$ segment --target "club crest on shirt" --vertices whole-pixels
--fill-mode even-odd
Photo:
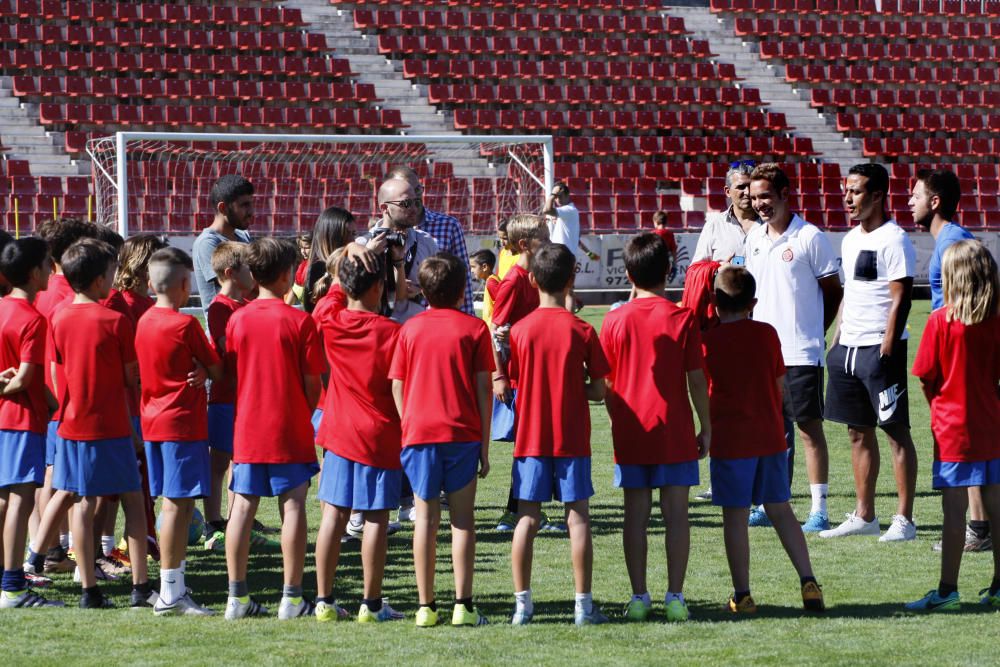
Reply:
[[[781,256],[784,262],[791,262],[794,256],[793,252],[791,248],[786,248],[783,252]]]

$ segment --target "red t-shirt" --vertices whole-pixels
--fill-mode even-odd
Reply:
[[[98,303],[69,304],[57,312],[52,325],[56,360],[63,367],[65,382],[59,386],[62,418],[58,433],[64,439],[89,441],[130,437],[131,425],[128,417],[125,366],[136,361],[133,327],[126,317]]]
[[[294,283],[297,285],[304,285],[309,267],[309,260],[306,259],[301,261],[296,270],[294,278]]]
[[[515,263],[496,289],[492,318],[494,324],[498,326],[509,324],[513,325],[539,307],[539,294],[537,289],[531,286],[528,271]]]
[[[319,376],[324,370],[322,351],[315,326],[309,315],[286,304],[279,299],[258,299],[241,308],[230,317],[226,332],[226,347],[237,371],[237,390],[233,461],[237,463],[307,463],[316,461],[311,420],[312,409],[306,398],[303,378],[308,375]]]
[[[451,308],[432,308],[410,319],[402,328],[388,378],[404,381],[402,428],[403,446],[425,444],[479,442],[482,438],[482,425],[476,389],[476,374],[495,370],[490,333],[484,321]]]
[[[225,337],[228,323],[232,315],[239,309],[244,306],[245,302],[235,300],[219,293],[209,305],[206,317],[212,344],[218,355],[223,358],[225,365],[223,378],[219,381],[211,383],[209,394],[209,403],[216,404],[234,404],[236,399],[236,369],[228,364],[218,344],[219,340]]]
[[[694,422],[687,387],[687,372],[703,368],[701,337],[693,313],[662,297],[637,299],[607,314],[599,337],[611,368],[611,387],[606,400],[611,422],[616,464],[675,464],[699,459]]]
[[[161,442],[166,441],[179,442],[207,440],[207,395],[204,387],[195,388],[187,384],[187,376],[194,368],[194,359],[207,368],[220,364],[220,359],[205,335],[196,318],[169,309],[153,307],[141,318],[136,329],[136,347],[141,383],[141,418],[143,438],[148,441]]]
[[[111,289],[107,298],[101,302],[104,306],[108,307],[128,318],[134,329],[138,326],[138,317],[126,299],[124,294],[116,289]],[[128,399],[129,413],[131,417],[139,417],[140,413],[141,395],[140,387],[129,387],[127,393]]]
[[[676,255],[677,251],[677,246],[674,233],[667,229],[655,228],[651,231],[661,238],[670,252]]]
[[[324,426],[321,430],[321,445],[339,456],[361,464],[386,469],[400,469],[401,425],[391,392],[391,382],[388,376],[400,330],[399,324],[381,315],[334,306],[324,315],[321,326],[327,358],[330,364],[330,379],[324,411]],[[335,423],[327,416],[336,414]]]
[[[347,300],[346,295],[339,284],[337,285],[332,285],[327,293],[316,303],[312,313],[312,316],[315,323],[322,343],[323,335],[321,323],[323,317],[334,308],[342,308],[346,307]],[[324,383],[317,406],[320,409],[324,409],[326,403],[327,385],[329,381],[329,375],[326,383]],[[322,420],[318,431],[322,432]],[[317,443],[321,442],[317,432]],[[327,364],[327,374],[329,369]]]
[[[0,430],[25,431],[44,434],[48,420],[48,411],[45,394],[45,351],[48,334],[48,322],[28,300],[7,296],[0,300],[0,365],[3,369],[18,368],[23,363],[37,364],[31,383],[26,390],[7,396],[0,397]]]
[[[511,350],[510,373],[512,380],[517,379],[519,388],[516,400],[516,432],[514,456],[578,457],[591,455],[589,407],[585,392],[585,380],[603,378],[611,371],[594,328],[563,308],[536,309],[511,329]]]
[[[38,311],[48,322],[48,329],[44,375],[45,384],[60,403],[60,405],[52,416],[52,421],[61,421],[61,403],[60,394],[53,385],[50,366],[56,357],[52,338],[53,326],[53,317],[58,310],[70,304],[76,295],[63,274],[54,274],[50,276],[47,289],[37,294],[34,305]],[[57,364],[55,370],[59,385],[63,386],[65,382],[62,366]]]
[[[708,377],[712,431],[710,453],[713,458],[728,459],[768,456],[787,450],[782,411],[782,393],[777,382],[785,373],[779,338],[774,328],[767,324],[747,319],[720,325],[702,333],[706,371]]]
[[[947,321],[947,308],[939,308],[929,316],[911,372],[928,386],[930,395],[931,426],[935,441],[935,460],[946,462],[980,462],[1000,458],[1000,338],[1000,315],[973,326],[967,326],[958,321]]]
[[[155,299],[145,294],[136,294],[130,291],[120,292],[131,313],[135,323],[144,315],[146,311],[153,307],[157,303]]]

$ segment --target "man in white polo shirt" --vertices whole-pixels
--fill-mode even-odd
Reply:
[[[761,222],[751,203],[749,192],[750,176],[755,166],[754,161],[746,160],[732,163],[726,175],[725,193],[730,202],[729,208],[723,213],[710,215],[699,235],[695,250],[691,258],[692,263],[706,259],[721,262],[733,261],[737,265],[743,262],[746,235]]]
[[[568,186],[563,181],[559,181],[554,184],[551,193],[547,196],[540,213],[545,219],[547,223],[551,242],[565,245],[575,256],[578,250],[583,250],[592,261],[600,258],[581,241],[580,219],[579,212],[571,200]],[[575,297],[572,289],[567,296],[566,308],[572,312],[577,310]]]
[[[843,293],[839,278],[840,260],[824,233],[792,212],[789,206],[789,179],[776,163],[757,165],[750,177],[750,195],[753,208],[765,224],[752,229],[746,240],[746,266],[756,278],[758,303],[753,312],[753,319],[771,324],[779,334],[786,371],[784,382],[784,409],[786,418],[795,422],[805,450],[813,505],[803,529],[813,532],[828,528],[826,505],[829,466],[827,444],[823,430],[823,362],[825,350],[825,333],[835,318]]]
[[[857,500],[855,510],[836,528],[819,532],[823,538],[857,535],[879,535],[880,528],[874,505],[880,462],[876,425],[889,437],[898,495],[898,506],[889,529],[879,538],[881,542],[913,540],[917,533],[912,517],[917,468],[916,453],[909,429],[906,320],[911,306],[911,296],[916,257],[907,233],[886,217],[884,207],[889,185],[889,173],[880,165],[869,163],[852,166],[846,179],[845,202],[850,218],[858,223],[843,239],[842,251],[845,285],[839,328],[827,358],[828,372],[826,419],[848,425]]]

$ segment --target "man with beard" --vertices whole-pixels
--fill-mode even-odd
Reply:
[[[726,177],[725,193],[731,203],[725,214],[714,216],[707,221],[701,232],[691,262],[695,262],[707,259],[726,263],[736,257],[744,258],[743,249],[746,237],[761,221],[752,205],[749,193],[750,177],[756,163],[748,160],[732,163]],[[741,258],[735,263],[743,263]]]
[[[195,269],[194,274],[203,312],[207,316],[207,308],[220,290],[212,265],[211,258],[216,247],[227,241],[250,243],[251,239],[248,229],[253,216],[253,185],[240,175],[230,174],[221,177],[211,189],[210,198],[215,214],[212,224],[205,228],[194,242],[192,252]]]

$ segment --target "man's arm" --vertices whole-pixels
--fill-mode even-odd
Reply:
[[[843,297],[843,288],[840,282],[839,274],[835,273],[818,279],[818,283],[821,289],[823,297],[824,315],[824,331],[828,330],[835,320]]]
[[[913,277],[907,277],[902,279],[889,282],[889,287],[891,302],[886,328],[886,333],[881,344],[880,357],[888,357],[892,355],[896,341],[900,340],[904,332],[908,316],[912,303],[912,295]]]
[[[541,216],[557,217],[555,201],[555,196],[550,193],[546,198],[540,213]]]

